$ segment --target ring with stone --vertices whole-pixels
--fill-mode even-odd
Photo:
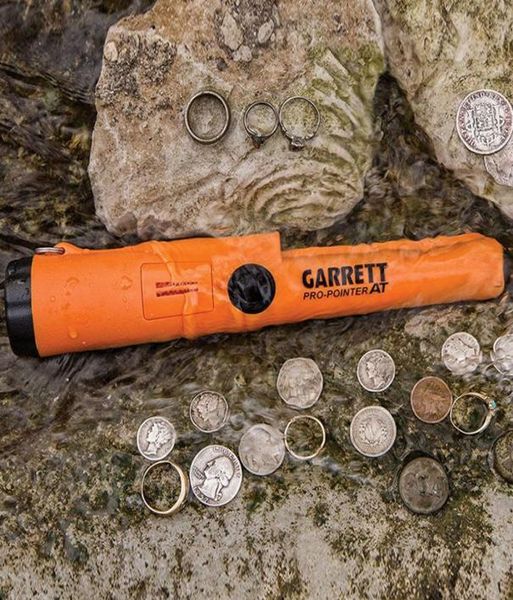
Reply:
[[[319,419],[310,415],[299,415],[294,417],[288,422],[284,432],[284,440],[285,446],[289,453],[295,458],[299,460],[309,460],[314,458],[319,455],[326,442],[326,434],[325,427]],[[292,449],[288,440],[288,435],[291,425],[299,421],[311,421],[317,425],[321,431],[322,437],[321,441],[315,451],[307,455],[299,454]]]
[[[308,98],[301,96],[292,96],[288,98],[281,104],[278,117],[280,126],[284,135],[290,140],[290,150],[301,150],[304,146],[306,142],[314,137],[319,129],[321,117],[320,118],[320,113],[316,105]],[[283,117],[285,108],[293,102],[305,102],[313,108],[316,118],[313,128],[310,132],[304,135],[298,135],[286,128]]]
[[[270,102],[264,101],[255,101],[246,107],[244,111],[243,123],[246,131],[253,141],[254,145],[258,148],[269,138],[275,133],[278,127],[279,123],[278,115],[274,106]],[[249,121],[249,115],[256,107],[266,107],[271,110],[274,118],[274,123],[271,129],[266,132],[260,132],[250,126]]]
[[[224,96],[214,90],[206,89],[198,92],[191,97],[187,104],[185,112],[185,122],[186,128],[190,136],[196,141],[203,144],[211,144],[216,142],[224,136],[228,129],[231,118],[231,112],[228,104]],[[191,107],[202,97],[212,97],[219,101],[222,106],[224,113],[224,121],[222,127],[216,134],[209,137],[203,137],[193,130],[190,119]]]
[[[450,412],[450,419],[451,423],[456,430],[465,435],[476,435],[484,431],[489,426],[497,408],[496,402],[477,392],[466,392],[455,399],[452,404]],[[476,399],[486,405],[487,413],[483,423],[476,429],[472,431],[468,431],[463,429],[457,425],[454,419],[454,409],[458,402],[467,400],[471,398]]]
[[[180,509],[188,495],[189,487],[189,481],[187,475],[180,466],[173,462],[168,460],[165,460],[153,463],[145,469],[141,482],[140,491],[141,497],[146,507],[155,514],[169,516],[175,513]],[[157,509],[148,502],[144,492],[145,480],[150,471],[155,468],[163,465],[169,465],[178,473],[180,480],[180,493],[178,499],[170,508],[163,510]]]

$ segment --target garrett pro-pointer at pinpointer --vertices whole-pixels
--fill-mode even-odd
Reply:
[[[60,251],[16,260],[8,264],[5,283],[6,316],[9,338],[14,352],[21,355],[44,356],[183,338],[194,338],[211,333],[252,331],[266,326],[320,318],[329,318],[387,310],[469,300],[486,300],[500,295],[505,287],[505,258],[503,248],[496,240],[477,234],[430,238],[419,241],[406,240],[351,246],[318,247],[281,251],[279,233],[239,237],[187,239],[167,242],[146,242],[132,247],[104,250],[84,250],[67,243],[58,244]]]

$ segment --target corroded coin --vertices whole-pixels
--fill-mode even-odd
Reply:
[[[513,187],[513,136],[502,149],[495,153],[484,157],[484,161],[486,170],[498,184]]]
[[[360,359],[357,366],[357,378],[360,383],[367,391],[376,392],[380,392],[385,390],[390,386],[394,379],[395,375],[395,364],[391,356],[386,352],[380,349],[376,349],[366,352]]]
[[[361,409],[353,418],[350,427],[350,435],[351,441],[355,448],[362,454],[369,457],[378,457],[388,452],[395,442],[396,436],[396,424],[390,412],[381,406],[371,406]]]
[[[507,481],[513,484],[513,430],[509,430],[502,435],[495,441],[493,449],[493,455],[494,467],[497,473]]]
[[[472,152],[485,155],[497,152],[506,145],[513,131],[513,112],[509,101],[501,94],[493,90],[482,89],[470,93],[462,101],[457,111],[456,124],[458,135],[466,147]]]
[[[499,337],[495,340],[491,354],[492,363],[500,373],[505,374],[513,373],[513,334],[506,334],[506,335]]]
[[[482,359],[482,354],[479,343],[475,337],[466,332],[458,332],[448,337],[442,346],[441,357],[446,367],[455,374],[460,375],[475,371],[479,365]]]
[[[452,394],[448,386],[442,379],[433,376],[429,376],[421,379],[416,383],[411,392],[410,399],[412,409],[416,417],[420,420],[427,423],[437,423],[446,418],[450,411],[452,403]]]
[[[433,513],[441,509],[447,501],[449,494],[449,484],[447,475],[442,465],[437,461],[429,457],[420,457],[412,460],[406,464],[401,473],[399,479],[399,493],[404,503],[411,511],[421,514],[428,514]]]
[[[199,430],[206,433],[211,433],[217,431],[223,427],[227,420],[229,415],[229,410],[227,402],[223,395],[215,391],[205,390],[195,395],[190,404],[190,418],[194,426]]]
[[[285,454],[285,447],[283,435],[279,430],[266,424],[256,424],[249,428],[242,436],[239,445],[239,457],[244,467],[250,472],[256,475],[269,475],[278,469],[282,464]]]
[[[280,396],[286,403],[296,408],[303,409],[311,407],[319,399],[323,386],[323,376],[317,364],[312,359],[300,357],[287,360],[282,366],[278,375],[277,382],[277,389]]]
[[[154,416],[145,420],[140,426],[137,433],[137,447],[142,456],[151,461],[158,461],[163,459],[170,453],[174,446],[176,439],[176,432],[174,427],[166,418],[159,416]]]
[[[221,506],[231,501],[237,494],[240,488],[242,480],[242,468],[238,458],[230,449],[219,445],[211,445],[200,450],[193,460],[190,469],[190,483],[192,491],[199,501],[208,506]]]

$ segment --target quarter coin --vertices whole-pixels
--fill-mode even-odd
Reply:
[[[503,478],[510,483],[513,483],[513,430],[509,430],[503,434],[495,441],[493,449],[493,457],[494,467],[497,473]]]
[[[190,483],[193,493],[200,502],[208,506],[218,507],[227,504],[236,496],[240,488],[242,480],[242,468],[238,458],[230,449],[219,445],[210,445],[199,451],[192,461],[190,469]]]
[[[166,418],[159,416],[152,416],[144,421],[140,426],[137,433],[137,446],[139,451],[144,458],[153,461],[158,461],[163,459],[170,453],[174,446],[176,439],[176,431],[173,425]]]
[[[383,350],[379,349],[367,351],[360,359],[357,366],[357,376],[358,380],[364,389],[371,392],[380,392],[386,390],[391,384],[395,377],[395,364],[391,356]]]
[[[285,452],[285,447],[283,435],[278,429],[266,424],[256,424],[249,428],[242,436],[239,445],[239,457],[244,467],[253,474],[262,476],[271,474],[279,468],[284,460]]]
[[[458,332],[448,337],[442,346],[441,357],[446,367],[457,376],[475,371],[479,365],[482,359],[482,354],[479,343],[475,337],[466,332]]]
[[[377,457],[383,455],[390,450],[394,443],[396,438],[396,424],[390,412],[381,406],[371,406],[361,409],[353,418],[350,427],[350,437],[353,445],[362,455],[370,457]]]
[[[465,146],[471,151],[478,154],[487,155],[498,151],[506,145],[513,131],[513,112],[509,101],[501,94],[493,90],[481,89],[470,93],[463,100],[458,109],[456,119],[456,126],[459,137]]]
[[[411,392],[410,399],[412,409],[416,417],[420,420],[426,423],[438,423],[445,419],[449,413],[452,403],[452,394],[448,386],[442,379],[433,376],[429,376],[421,379],[416,383]]]
[[[486,170],[498,184],[513,187],[513,138],[510,138],[507,144],[502,149],[495,153],[484,157],[484,162]]]
[[[299,409],[304,409],[313,406],[319,398],[323,387],[323,377],[319,368],[315,362],[308,358],[299,357],[297,358],[288,359],[282,366],[278,375],[277,382],[277,390],[283,401],[289,405]]]
[[[206,433],[211,433],[217,431],[223,427],[227,420],[229,415],[229,408],[225,397],[216,391],[204,390],[195,395],[190,404],[190,418],[194,426],[199,430]]]
[[[436,460],[429,457],[419,457],[408,462],[401,472],[399,479],[399,492],[403,502],[412,511],[419,514],[431,514],[441,509],[447,501],[449,494],[449,484],[447,475],[442,465]]]
[[[492,363],[499,372],[503,374],[513,373],[513,334],[506,334],[506,335],[499,337],[495,340],[491,354]]]

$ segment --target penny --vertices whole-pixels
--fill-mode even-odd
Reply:
[[[419,457],[408,462],[401,472],[399,479],[399,492],[403,502],[412,511],[419,514],[431,514],[441,509],[445,504],[449,495],[449,483],[447,475],[442,465],[436,460],[429,457]]]
[[[513,334],[506,334],[506,335],[499,337],[495,340],[491,354],[492,363],[497,370],[498,371],[503,374],[513,373]]]
[[[282,366],[278,375],[277,382],[277,391],[285,403],[296,408],[303,409],[313,406],[319,398],[323,387],[323,376],[317,364],[312,359],[300,357],[287,360]]]
[[[501,94],[493,90],[483,89],[469,93],[459,105],[456,117],[456,126],[459,137],[465,146],[471,151],[478,154],[488,155],[498,151],[506,145],[513,131],[513,112],[509,101]]]
[[[235,498],[240,488],[242,480],[242,468],[238,458],[230,449],[219,445],[210,445],[199,451],[192,461],[190,469],[190,483],[192,491],[198,500],[205,505],[218,507],[226,504]]]
[[[458,332],[448,337],[442,346],[441,355],[443,362],[448,369],[455,374],[460,375],[475,371],[479,365],[482,359],[482,355],[479,343],[474,336],[466,332]]]
[[[395,442],[396,436],[396,424],[390,412],[381,406],[372,406],[361,409],[353,418],[350,427],[350,437],[353,445],[362,455],[370,457],[378,457],[388,452]]]
[[[395,377],[395,364],[391,356],[386,352],[380,349],[375,349],[367,352],[360,359],[357,366],[357,376],[358,380],[364,389],[371,392],[380,392],[386,390],[391,384]]]
[[[442,379],[433,376],[429,376],[421,379],[416,383],[411,392],[410,399],[412,409],[416,417],[420,420],[426,423],[436,423],[440,422],[446,418],[450,411],[452,403],[452,394],[448,386]]]
[[[227,420],[229,415],[229,408],[225,397],[216,391],[204,390],[195,395],[190,404],[190,418],[194,426],[199,430],[206,433],[211,433],[217,431],[223,427]]]
[[[140,426],[137,433],[137,446],[139,451],[144,458],[153,461],[158,461],[163,459],[170,453],[174,446],[176,439],[176,431],[174,427],[166,418],[159,416],[154,416],[145,420]]]
[[[493,461],[496,472],[503,478],[510,483],[513,483],[513,430],[509,430],[500,436],[495,442],[493,448]]]
[[[244,467],[253,474],[262,476],[271,474],[279,468],[284,460],[285,452],[285,446],[282,433],[277,429],[266,424],[256,424],[249,428],[242,436],[239,445],[239,457]]]
[[[495,153],[484,157],[484,162],[486,170],[498,184],[513,187],[513,136],[502,149]]]

